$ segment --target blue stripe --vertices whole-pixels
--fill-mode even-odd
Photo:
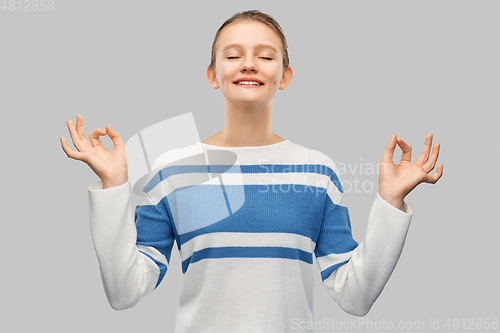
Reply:
[[[334,253],[340,254],[349,252],[355,249],[359,245],[352,237],[351,225],[348,208],[344,206],[331,204],[333,205],[326,209],[323,219],[320,233],[316,244],[315,253],[316,257],[320,257]]]
[[[166,257],[168,261],[170,257],[174,239],[170,220],[165,219],[165,216],[161,214],[157,207],[152,205],[137,205],[135,212],[135,220],[137,232],[137,237],[136,244],[148,247],[153,247]]]
[[[167,266],[164,264],[158,261],[151,256],[141,251],[138,251],[148,257],[156,263],[159,269],[160,273],[158,280],[155,286],[155,290],[161,282],[165,275],[167,271]]]
[[[199,251],[195,251],[192,256],[182,262],[182,270],[184,274],[186,272],[190,263],[194,263],[201,260],[209,258],[213,259],[218,258],[277,258],[299,260],[312,264],[313,262],[312,253],[307,252],[299,249],[283,247],[211,247]]]
[[[343,188],[336,173],[329,167],[321,164],[291,164],[287,165],[279,164],[263,164],[259,165],[178,165],[174,165],[163,168],[156,173],[144,187],[143,191],[147,193],[153,189],[163,180],[174,175],[189,173],[206,173],[208,168],[209,172],[214,173],[289,173],[293,172],[304,173],[314,173],[328,176],[342,194],[343,192]]]
[[[351,259],[349,259],[345,261],[331,266],[328,268],[322,271],[321,270],[321,275],[322,281],[323,281],[329,277],[333,272],[336,269],[340,266],[348,262]]]
[[[183,228],[189,227],[189,232],[178,231],[178,241],[180,246],[197,236],[213,232],[254,232],[293,233],[307,237],[316,243],[321,226],[320,222],[323,218],[326,189],[312,186],[295,184],[291,185],[282,184],[277,186],[267,185],[244,185],[244,200],[243,206],[231,213],[222,214],[222,209],[216,209],[208,204],[204,198],[215,195],[221,189],[216,185],[208,185],[200,186],[199,191],[184,194],[181,190],[178,195],[173,192],[167,196],[173,210],[173,217],[180,212],[189,212],[189,219],[185,219]],[[225,185],[226,191],[233,200],[237,201],[232,193],[236,193],[241,185]]]

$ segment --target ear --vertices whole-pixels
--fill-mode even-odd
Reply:
[[[291,67],[289,66],[283,73],[282,79],[280,84],[280,89],[284,89],[289,85],[292,79],[293,75],[293,71]],[[284,87],[282,88],[281,87],[282,85]]]
[[[211,86],[215,88],[219,87],[218,86],[218,83],[216,79],[216,75],[214,70],[209,65],[207,68],[206,75],[207,79]],[[216,84],[216,86],[214,87],[214,84]]]

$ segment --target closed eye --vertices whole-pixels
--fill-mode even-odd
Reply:
[[[264,57],[261,58],[268,60],[274,60],[272,58]],[[240,57],[227,57],[227,59],[235,59]]]

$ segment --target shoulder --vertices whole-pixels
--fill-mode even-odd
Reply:
[[[336,174],[338,174],[338,169],[337,165],[332,158],[323,152],[319,150],[306,147],[295,143],[293,143],[294,155],[310,164],[315,164],[325,166],[331,169]]]
[[[313,170],[327,177],[327,183],[323,183],[327,191],[329,197],[334,204],[338,203],[342,195],[343,191],[343,187],[338,175],[338,169],[337,165],[332,158],[323,152],[319,150],[305,147],[302,146],[296,150],[301,152],[301,153],[305,158],[308,162],[306,163],[314,166]]]

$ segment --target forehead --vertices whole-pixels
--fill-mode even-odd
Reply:
[[[281,41],[276,32],[264,23],[252,20],[250,21],[245,20],[232,23],[225,27],[220,34],[217,42],[219,51],[222,51],[234,49],[239,49],[252,48],[270,50],[279,53],[281,46]]]

